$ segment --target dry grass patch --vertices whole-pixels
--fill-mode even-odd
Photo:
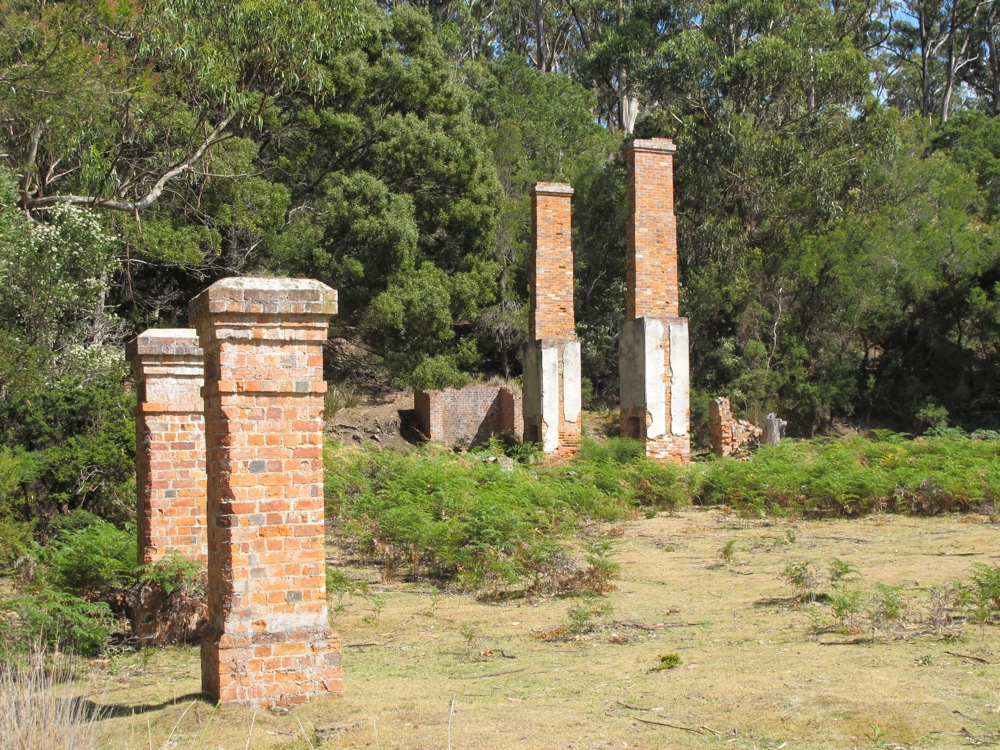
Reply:
[[[245,748],[251,723],[253,748],[447,748],[464,749],[505,748],[775,748],[955,748],[1000,737],[1000,628],[960,621],[957,633],[938,634],[927,618],[935,587],[967,576],[975,563],[996,564],[1000,558],[997,525],[963,523],[960,517],[927,519],[891,516],[849,521],[742,522],[720,511],[691,511],[626,524],[614,560],[622,566],[618,589],[600,597],[542,597],[491,604],[417,584],[382,584],[375,569],[344,569],[347,575],[368,580],[368,593],[347,594],[333,623],[345,642],[345,697],[318,701],[286,716],[214,707],[193,698],[199,684],[197,651],[176,647],[118,661],[113,684],[102,702],[112,713],[99,723],[107,748]],[[897,588],[913,610],[892,639],[816,629],[815,616],[833,617],[831,605],[820,598],[810,608],[782,578],[789,561],[816,560],[827,578],[830,557],[856,568],[866,592],[879,584]],[[735,541],[739,564],[717,566],[719,549]],[[586,627],[574,626],[573,608],[597,609]],[[672,653],[681,663],[661,671],[662,658]],[[537,635],[565,628],[559,639],[541,640]],[[382,596],[378,617],[373,617],[372,594]]]

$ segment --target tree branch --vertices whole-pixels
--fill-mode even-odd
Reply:
[[[209,148],[220,140],[220,136],[232,119],[232,115],[228,115],[218,124],[210,135],[191,156],[169,169],[160,177],[147,194],[137,201],[124,201],[100,198],[96,196],[60,195],[25,200],[25,208],[30,209],[48,208],[58,204],[87,205],[92,207],[132,213],[144,210],[152,205],[161,195],[169,182],[188,171],[202,158]]]

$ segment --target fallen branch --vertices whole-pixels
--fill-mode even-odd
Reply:
[[[644,719],[633,716],[629,716],[634,720],[642,723],[667,727],[698,734],[704,734],[704,728],[701,727],[697,728],[690,728],[658,721]]]
[[[451,679],[482,679],[518,673],[525,671],[529,668],[527,667],[517,669],[504,671],[503,671],[481,675],[462,677],[455,677]]]
[[[989,665],[990,663],[988,660],[978,657],[970,655],[962,654],[955,652],[948,651],[944,651],[945,654],[951,655],[959,658],[971,660],[976,662],[985,664]]]

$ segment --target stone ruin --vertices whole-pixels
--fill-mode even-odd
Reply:
[[[520,435],[523,431],[521,390],[515,386],[474,385],[459,389],[452,388],[436,391],[414,391],[414,410],[418,430],[426,440],[438,441],[454,447],[468,447],[505,434]]]
[[[732,415],[729,398],[720,397],[711,400],[709,404],[710,441],[712,454],[722,457],[739,455],[742,449],[752,442],[760,439],[762,430],[746,420],[735,420]]]
[[[629,170],[628,198],[626,319],[620,329],[621,435],[642,440],[648,458],[684,463],[690,460],[690,402],[688,320],[679,316],[679,290],[676,221],[673,209],[673,143],[666,139],[633,140],[625,147]],[[539,182],[532,191],[532,241],[529,268],[530,297],[528,341],[523,348],[523,437],[526,442],[540,443],[544,452],[558,458],[570,458],[580,451],[582,401],[581,348],[575,330],[571,205],[573,188],[568,184]],[[464,423],[466,403],[483,397],[462,391],[416,392],[414,405],[426,437],[452,443],[449,422]],[[472,430],[463,425],[463,434]]]
[[[191,329],[149,330],[128,347],[137,383],[137,480],[140,562],[153,563],[169,551],[208,563],[208,612],[202,645],[203,690],[221,702],[256,707],[296,704],[321,694],[343,692],[340,642],[328,625],[325,585],[322,350],[330,317],[337,313],[336,291],[316,281],[266,278],[229,278],[212,285],[190,302]],[[416,412],[426,438],[452,443],[460,437],[473,442],[510,430],[561,459],[577,454],[581,437],[581,349],[575,335],[571,209],[572,187],[558,183],[538,183],[532,192],[529,339],[523,350],[523,398],[513,388],[486,386],[415,394]],[[667,139],[631,141],[626,152],[629,166],[626,319],[620,331],[621,434],[643,440],[649,458],[680,462],[690,460],[687,320],[679,316],[678,271],[672,176],[673,143]],[[732,425],[719,430],[721,450],[736,442]],[[140,629],[152,626],[148,618],[139,617]]]
[[[218,281],[191,301],[190,318],[196,330],[147,331],[130,347],[139,385],[137,474],[141,556],[148,562],[172,548],[191,558],[208,560],[208,615],[202,642],[202,689],[222,703],[259,707],[298,704],[320,694],[343,692],[340,642],[329,626],[326,600],[322,433],[323,397],[322,354],[329,318],[336,313],[336,291],[314,280],[241,278]]]

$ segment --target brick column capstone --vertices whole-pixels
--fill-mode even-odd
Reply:
[[[170,551],[190,559],[205,562],[207,558],[206,518],[206,496],[207,490],[203,400],[200,392],[204,381],[204,360],[196,332],[191,329],[149,329],[128,344],[127,355],[132,364],[137,390],[136,419],[136,461],[138,561],[144,565],[157,561]]]
[[[673,164],[674,144],[668,139],[637,139],[626,144],[629,180],[628,193],[626,316],[620,334],[621,435],[643,440],[648,458],[685,463],[690,460],[690,409],[688,320],[679,317],[679,289],[676,223],[673,207]]]
[[[578,453],[581,439],[581,350],[575,334],[574,291],[574,262],[572,248],[571,203],[573,187],[560,183],[536,183],[532,191],[532,241],[530,261],[529,340],[523,350],[523,428],[525,441],[540,442],[545,452],[560,458],[570,458]]]
[[[218,281],[191,301],[190,316],[205,349],[206,373],[204,389],[208,464],[208,622],[202,646],[202,688],[221,702],[258,707],[297,704],[321,694],[343,692],[340,643],[329,627],[325,586],[323,467],[323,403],[322,348],[330,316],[336,313],[336,291],[316,281],[267,278],[231,278]]]

